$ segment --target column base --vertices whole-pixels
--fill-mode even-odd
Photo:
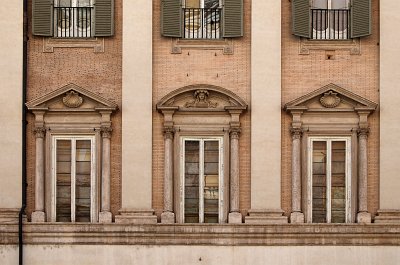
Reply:
[[[228,214],[228,223],[233,224],[241,224],[242,222],[242,214],[238,212],[232,212]]]
[[[124,224],[156,224],[157,222],[157,216],[154,215],[154,210],[150,209],[149,210],[135,209],[123,209],[119,210],[120,215],[115,216],[115,223]]]
[[[32,213],[31,218],[31,222],[37,223],[41,223],[46,221],[46,217],[44,212],[42,211],[36,211]]]
[[[367,224],[371,223],[371,214],[368,212],[359,212],[357,215],[357,223]]]
[[[161,215],[161,223],[166,224],[171,224],[175,223],[175,214],[172,212],[163,212]]]
[[[290,223],[295,223],[293,224],[300,223],[304,223],[305,221],[304,213],[300,212],[292,212],[290,216]]]
[[[288,218],[285,216],[283,216],[283,210],[279,209],[272,209],[260,210],[256,209],[258,210],[249,210],[249,216],[245,216],[245,223],[250,224],[283,224],[288,223]]]
[[[99,213],[99,223],[112,223],[112,213],[110,212],[104,211]]]
[[[400,224],[400,210],[378,210],[377,215],[374,220],[374,223],[391,224]]]
[[[0,224],[13,223],[18,223],[19,221],[19,215],[20,209],[16,208],[0,208]],[[26,216],[23,216],[23,221],[26,221]]]

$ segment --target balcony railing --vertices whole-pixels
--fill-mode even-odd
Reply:
[[[67,38],[88,38],[92,37],[92,27],[93,7],[54,7],[54,37]]]
[[[331,40],[341,40],[350,38],[350,27],[349,29],[350,21],[350,10],[346,9],[312,9],[311,16],[312,26],[311,24],[312,39]]]
[[[220,39],[222,35],[220,18],[221,18],[221,8],[183,8],[184,24],[184,31],[183,36],[187,39]]]

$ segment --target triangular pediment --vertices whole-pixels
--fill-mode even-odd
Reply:
[[[243,110],[247,109],[247,105],[244,100],[229,90],[216,86],[200,84],[198,85],[192,85],[180,88],[169,93],[160,100],[157,105],[157,109],[161,111],[171,109],[179,111],[225,111],[234,109]]]
[[[362,109],[372,111],[377,108],[377,104],[354,93],[348,90],[336,85],[331,83],[310,93],[300,97],[288,103],[283,108],[288,111],[299,110],[331,111],[352,111]]]
[[[71,83],[67,85],[45,95],[41,97],[35,99],[25,104],[29,110],[62,111],[85,111],[108,110],[113,111],[118,108],[117,104],[106,99],[94,93],[76,85]]]

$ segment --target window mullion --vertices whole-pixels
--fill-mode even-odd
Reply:
[[[327,223],[331,223],[331,193],[332,173],[332,140],[327,140],[327,163],[326,167],[327,173],[327,193],[326,197],[327,209]]]
[[[76,210],[76,205],[75,201],[76,195],[76,139],[71,139],[71,221],[74,222],[75,222],[76,218],[75,214]]]
[[[199,142],[200,146],[199,151],[199,177],[199,223],[204,223],[204,141],[202,138]]]

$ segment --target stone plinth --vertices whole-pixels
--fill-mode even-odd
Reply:
[[[250,210],[249,212],[249,216],[245,216],[245,223],[250,224],[281,224],[288,223],[288,218],[285,216],[283,216],[283,211],[279,209],[274,210],[274,209],[270,210],[268,209],[266,210]]]
[[[115,223],[128,224],[156,224],[157,222],[157,216],[154,215],[154,210],[138,210],[123,209],[119,210],[120,215],[115,216]]]
[[[374,223],[391,224],[400,224],[400,210],[378,210],[378,213],[376,217],[375,218]]]

